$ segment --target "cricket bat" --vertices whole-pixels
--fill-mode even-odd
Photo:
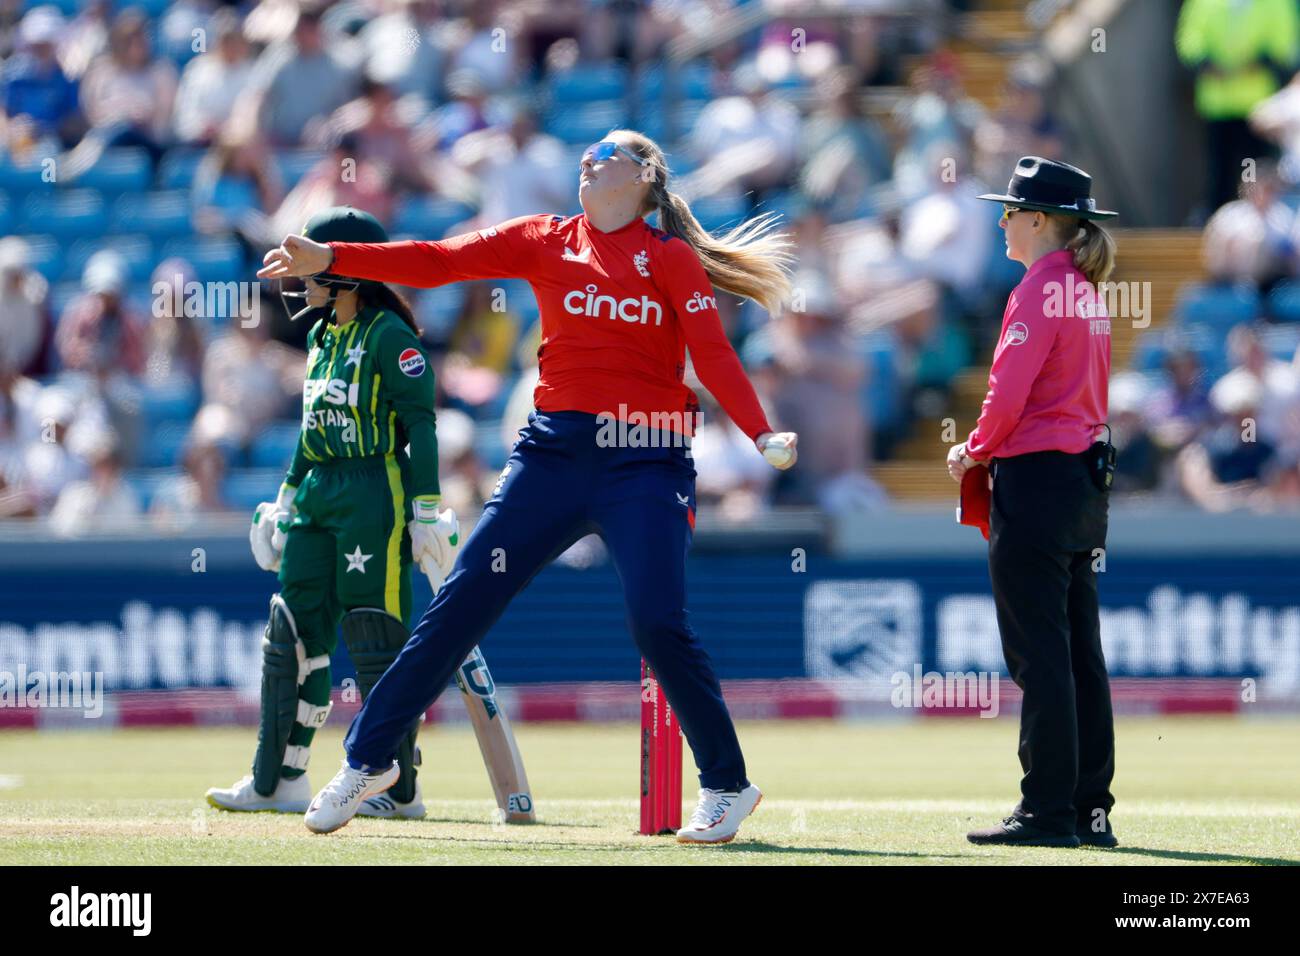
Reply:
[[[535,810],[521,756],[508,719],[496,700],[494,682],[481,651],[476,646],[456,673],[456,679],[471,721],[498,805],[508,823],[535,823]]]
[[[458,669],[455,676],[481,752],[498,807],[508,823],[535,823],[535,810],[521,756],[507,717],[496,700],[494,682],[480,649],[476,646]],[[434,564],[420,564],[436,595],[443,582],[441,570]]]

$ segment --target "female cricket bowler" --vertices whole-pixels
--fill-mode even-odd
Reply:
[[[698,401],[683,381],[686,346],[701,381],[776,468],[790,467],[797,456],[794,433],[774,434],[721,326],[712,285],[776,310],[789,293],[790,245],[766,217],[745,222],[719,239],[704,231],[681,198],[669,191],[664,153],[651,139],[620,129],[587,149],[580,163],[580,216],[531,215],[439,242],[321,243],[295,236],[267,254],[261,276],[310,275],[323,271],[426,288],[460,280],[517,277],[530,282],[541,308],[540,376],[533,413],[455,566],[395,663],[375,687],[348,733],[344,767],[312,803],[305,822],[315,832],[330,832],[348,823],[361,800],[391,785],[398,771],[392,764],[401,736],[445,688],[456,667],[536,573],[580,537],[596,531],[604,537],[622,581],[631,633],[677,714],[700,771],[699,807],[677,838],[683,842],[728,842],[762,796],[747,778],[739,742],[709,659],[686,620],[685,561],[694,522],[694,470],[681,437],[691,435]],[[619,447],[611,421],[635,422],[643,415],[656,424],[654,447]],[[643,219],[657,211],[661,229]]]
[[[293,459],[275,502],[258,505],[249,535],[258,566],[279,572],[281,592],[273,597],[264,639],[259,738],[251,773],[229,788],[208,790],[207,802],[224,810],[306,812],[312,792],[305,774],[312,738],[330,712],[330,665],[339,619],[363,699],[409,639],[410,564],[438,565],[446,575],[458,545],[454,514],[440,511],[433,375],[421,347],[412,312],[400,295],[381,283],[347,278],[331,273],[305,280],[306,292],[281,292],[292,318],[316,317],[309,335],[302,423]],[[358,809],[362,815],[419,818],[425,813],[416,775],[416,719],[402,729],[394,746],[399,774],[387,797],[371,799]],[[385,242],[388,234],[372,215],[346,206],[316,213],[304,227],[304,240]],[[290,298],[306,303],[296,314]]]
[[[1007,256],[1028,268],[1007,304],[981,414],[968,440],[949,449],[948,470],[958,482],[974,462],[989,464],[992,482],[988,524],[990,574],[1003,650],[1010,675],[1023,692],[1019,752],[1023,772],[1021,801],[1002,823],[967,834],[973,844],[1116,847],[1111,823],[1114,734],[1108,677],[1101,643],[1095,562],[1104,548],[1108,521],[1108,487],[1114,459],[1109,439],[1098,441],[1107,415],[1111,320],[1096,285],[1107,280],[1115,261],[1115,242],[1097,221],[1117,214],[1095,208],[1089,175],[1075,167],[1033,156],[1020,159],[1006,194],[986,194],[978,198],[1002,203]]]

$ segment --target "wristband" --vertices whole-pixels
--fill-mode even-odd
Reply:
[[[421,523],[429,524],[436,523],[438,516],[438,507],[440,503],[440,495],[422,495],[413,499],[413,510],[415,519]]]

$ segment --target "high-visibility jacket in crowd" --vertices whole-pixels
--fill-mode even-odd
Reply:
[[[1180,13],[1176,33],[1177,55],[1186,66],[1200,71],[1196,82],[1195,97],[1197,111],[1205,120],[1243,119],[1255,105],[1279,89],[1278,72],[1288,73],[1295,68],[1300,51],[1300,20],[1296,0],[1187,0]]]

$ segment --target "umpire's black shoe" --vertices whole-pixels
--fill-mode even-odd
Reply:
[[[1119,843],[1108,820],[1105,830],[1100,832],[1093,830],[1089,822],[1080,820],[1076,831],[1081,845],[1102,848],[1116,848]]]
[[[1035,846],[1072,848],[1080,846],[1079,835],[1048,830],[1039,826],[1026,818],[1012,815],[995,826],[969,832],[966,837],[972,844],[983,845]]]

